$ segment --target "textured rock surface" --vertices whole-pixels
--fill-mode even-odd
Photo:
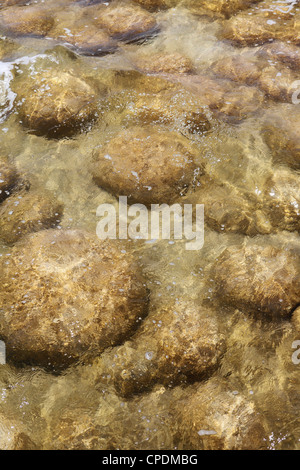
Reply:
[[[1,202],[8,197],[11,193],[11,191],[16,184],[18,179],[18,177],[16,169],[11,165],[6,162],[6,160],[1,158],[0,161],[0,202]]]
[[[155,18],[147,11],[141,8],[137,5],[122,5],[122,3],[114,2],[109,5],[103,5],[91,7],[89,14],[93,20],[94,24],[98,27],[105,29],[113,38],[125,41],[132,41],[146,37],[154,33],[158,28]]]
[[[111,376],[118,394],[127,397],[152,388],[154,384],[159,383],[169,387],[179,384],[186,384],[192,381],[199,380],[206,378],[215,370],[225,349],[225,343],[223,335],[219,333],[218,323],[213,311],[201,306],[199,307],[192,303],[182,303],[161,307],[147,317],[131,341],[127,342],[122,346],[103,356],[99,364],[99,377],[107,373]]]
[[[27,434],[23,431],[23,427],[18,423],[8,420],[4,415],[0,414],[0,450],[12,451],[17,450],[36,450],[36,447]]]
[[[0,14],[0,23],[6,31],[18,36],[30,35],[37,36],[44,36],[52,27],[54,23],[54,19],[50,11],[36,6],[26,6],[22,7],[16,6],[2,11]]]
[[[298,307],[294,312],[293,314],[292,321],[294,328],[295,326],[296,331],[300,333],[300,307]]]
[[[25,361],[45,365],[52,364],[60,366],[66,365],[79,359],[83,354],[98,355],[106,348],[126,339],[135,328],[138,320],[146,313],[147,293],[138,270],[129,254],[123,255],[115,244],[104,243],[84,232],[75,231],[45,230],[27,237],[12,249],[9,257],[3,256],[1,260],[2,281],[0,293],[1,304],[0,317],[0,333],[6,344],[8,357],[18,362]]]
[[[87,55],[101,55],[115,50],[117,46],[115,41],[103,30],[92,24],[85,15],[81,11],[75,13],[67,9],[57,13],[55,20],[55,24],[53,28],[49,33],[49,36],[64,43],[64,44],[73,46],[77,51]]]
[[[193,66],[191,61],[187,58],[178,53],[157,53],[150,56],[148,54],[144,56],[141,54],[134,58],[133,63],[135,67],[143,72],[147,73],[160,74],[164,74],[189,73],[193,71]]]
[[[231,247],[225,250],[217,259],[211,271],[211,277],[214,281],[216,293],[221,301],[240,309],[244,308],[254,314],[258,312],[262,314],[284,317],[289,316],[292,309],[296,307],[300,300],[300,253],[281,249],[270,246],[265,247],[258,245],[254,245],[246,247]]]
[[[37,78],[29,87],[26,92],[19,90],[25,99],[20,109],[20,113],[23,123],[34,133],[51,137],[59,137],[72,135],[90,121],[95,118],[96,110],[96,93],[92,86],[70,73],[64,72],[54,73],[50,72],[46,72]]]
[[[194,386],[187,390],[183,398],[176,403],[177,413],[178,432],[181,448],[192,450],[253,450],[266,449],[266,441],[267,433],[264,427],[263,419],[256,410],[254,402],[246,399],[241,395],[232,393],[224,380],[224,382],[213,379],[206,384]]]
[[[274,171],[273,175],[267,179],[265,187],[264,200],[264,207],[265,207],[273,226],[282,229],[280,230],[300,231],[300,177],[298,174],[287,169],[280,168]]]
[[[219,60],[213,64],[212,69],[216,74],[222,77],[227,78],[233,81],[240,83],[245,83],[251,85],[255,83],[259,77],[261,72],[259,65],[257,61],[248,59],[240,55],[235,55],[233,56],[224,58]]]
[[[261,47],[257,54],[268,59],[272,59],[272,62],[276,61],[284,64],[295,70],[300,70],[300,50],[297,46],[279,41],[275,41],[270,44],[267,44]]]
[[[272,153],[275,162],[284,163],[294,169],[300,169],[300,140],[299,131],[300,115],[299,106],[290,105],[275,112],[270,111],[267,115],[263,125],[262,134]]]
[[[135,127],[122,131],[103,148],[94,152],[94,162],[92,170],[95,182],[101,187],[118,196],[128,196],[129,200],[147,205],[157,203],[170,203],[177,199],[193,181],[196,167],[193,161],[193,150],[187,141],[178,134],[162,132],[158,129]]]
[[[61,220],[63,212],[63,205],[56,200],[51,193],[38,191],[29,191],[23,190],[14,194],[5,200],[0,206],[0,239],[8,244],[12,244],[27,233],[36,232],[43,229],[54,228]]]
[[[206,15],[214,17],[228,18],[236,13],[241,10],[247,9],[251,4],[261,0],[258,0],[201,0],[183,0],[181,4],[189,9],[193,13],[201,15]]]
[[[279,68],[272,66],[265,68],[262,72],[258,80],[258,84],[261,90],[265,92],[267,96],[275,100],[283,102],[292,102],[292,95],[295,90],[295,85],[296,77],[291,70]]]
[[[221,38],[229,40],[240,46],[252,46],[266,43],[270,40],[278,38],[277,37],[279,25],[273,21],[269,21],[265,18],[258,15],[249,15],[246,13],[233,17],[226,22],[220,35]]]

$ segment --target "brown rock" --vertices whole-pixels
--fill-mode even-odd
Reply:
[[[254,402],[246,399],[241,395],[230,390],[226,382],[213,379],[204,384],[190,387],[179,401],[175,405],[177,410],[178,438],[183,449],[196,450],[262,450],[267,448],[266,439],[268,435],[262,418],[256,410]]]
[[[115,51],[117,47],[116,43],[105,31],[100,29],[91,23],[83,14],[80,9],[79,14],[77,11],[73,12],[67,9],[59,12],[56,16],[54,28],[50,32],[48,36],[63,42],[66,46],[70,45],[80,52],[86,55],[100,55]]]
[[[265,68],[262,72],[258,80],[258,85],[261,90],[265,92],[267,96],[275,100],[283,102],[292,102],[292,95],[295,90],[295,86],[294,86],[296,78],[293,74],[293,72],[288,69],[284,69],[271,66]]]
[[[49,30],[53,27],[54,19],[50,11],[37,6],[26,6],[22,7],[16,6],[2,11],[0,15],[0,22],[6,31],[15,35],[20,36],[32,35],[35,36],[45,36]]]
[[[22,5],[28,3],[28,0],[1,0],[0,3],[0,7],[5,7],[15,5]]]
[[[259,312],[265,314],[283,317],[289,316],[291,311],[300,302],[300,260],[299,253],[295,253],[270,246],[266,247],[257,245],[243,247],[233,246],[225,250],[218,258],[211,271],[211,276],[214,281],[216,292],[221,301],[234,307],[247,310],[253,313]]]
[[[135,1],[133,2],[138,4],[142,7],[148,10],[153,11],[164,9],[171,7],[175,7],[176,5],[180,3],[181,0],[132,0]]]
[[[0,414],[0,447],[1,451],[30,450],[36,450],[36,447],[29,437],[24,431],[22,425],[6,418],[4,415]]]
[[[263,44],[271,40],[275,40],[277,37],[279,29],[278,23],[258,15],[250,15],[246,14],[240,14],[232,18],[226,22],[220,36],[223,39],[229,40],[240,46],[251,46]]]
[[[297,46],[279,41],[275,41],[270,44],[267,44],[261,47],[257,54],[261,56],[271,60],[273,62],[277,62],[282,63],[287,66],[294,70],[300,70],[300,50]]]
[[[287,169],[280,168],[280,169],[274,171],[273,175],[267,179],[265,187],[264,200],[264,205],[271,221],[274,227],[280,228],[281,230],[300,231],[300,178],[298,174]]]
[[[244,86],[233,87],[232,91],[229,91],[224,94],[222,102],[218,104],[217,111],[222,114],[226,116],[229,120],[240,121],[247,118],[251,115],[261,110],[265,97],[262,92],[253,87]]]
[[[6,344],[8,360],[63,367],[85,356],[97,356],[107,348],[123,341],[133,332],[140,318],[145,315],[147,307],[147,293],[139,271],[129,254],[122,254],[119,246],[99,241],[96,237],[80,231],[45,230],[28,236],[11,250],[10,255],[2,257],[1,262],[2,281],[0,291],[1,306],[0,313],[0,326],[1,336]]]
[[[300,115],[299,106],[291,105],[279,111],[271,111],[267,115],[263,125],[263,136],[267,144],[271,149],[274,160],[280,163],[284,163],[294,169],[300,169],[300,138],[299,133]]]
[[[152,388],[154,384],[159,383],[169,387],[207,378],[216,369],[225,350],[224,337],[220,334],[217,321],[212,310],[185,302],[159,308],[147,317],[131,341],[127,342],[123,345],[102,358],[99,365],[99,376],[103,377],[107,372],[112,377],[115,387],[119,395],[127,397]]]
[[[194,181],[196,166],[193,160],[195,153],[188,141],[176,133],[170,132],[163,132],[159,129],[134,127],[122,131],[103,148],[94,152],[94,162],[92,170],[95,182],[104,189],[116,195],[127,196],[130,201],[148,205],[159,203],[170,203],[176,200],[187,188]]]
[[[252,85],[256,82],[260,75],[261,71],[257,61],[248,59],[240,55],[234,55],[236,56],[227,57],[217,61],[212,66],[212,70],[218,75],[225,78],[229,79],[238,83],[243,83],[248,85]]]
[[[159,29],[155,19],[150,13],[136,5],[122,5],[122,3],[113,2],[112,4],[95,6],[90,8],[89,16],[93,21],[96,26],[105,29],[113,38],[124,41],[133,41],[152,35]]]
[[[10,195],[11,191],[17,183],[18,179],[18,177],[16,169],[11,165],[7,163],[4,159],[0,159],[0,203]]]
[[[33,191],[29,191],[23,190],[14,194],[5,200],[0,206],[0,239],[7,244],[12,244],[27,233],[36,232],[43,229],[54,228],[60,222],[63,212],[63,205],[55,200],[51,194],[47,192]]]
[[[192,13],[200,15],[206,15],[214,17],[228,18],[236,13],[241,10],[247,9],[251,4],[260,0],[221,0],[183,0],[182,5],[187,7]]]
[[[72,73],[62,72],[50,72],[48,71],[38,77],[25,91],[21,92],[24,97],[24,101],[20,109],[20,113],[23,123],[34,133],[38,135],[45,135],[49,137],[58,137],[69,136],[77,132],[86,124],[95,118],[96,110],[96,93],[92,86],[76,76]]]
[[[137,56],[132,58],[132,62],[137,69],[145,73],[152,74],[166,74],[189,73],[193,71],[193,66],[191,61],[187,58],[178,53],[157,53],[152,55],[146,54]]]

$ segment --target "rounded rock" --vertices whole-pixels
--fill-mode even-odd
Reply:
[[[38,135],[45,135],[48,137],[57,137],[72,136],[95,118],[97,111],[96,92],[90,84],[70,73],[65,72],[61,72],[54,74],[50,72],[46,72],[38,77],[30,87],[26,94],[23,93],[24,98],[20,110],[21,119],[25,126],[29,128],[32,132]]]
[[[214,281],[216,293],[223,302],[237,308],[246,310],[254,314],[258,313],[276,317],[289,317],[292,310],[300,303],[300,260],[299,253],[268,246],[251,245],[247,247],[233,246],[225,250],[218,258],[211,271],[211,277]]]
[[[28,233],[35,232],[44,229],[54,228],[60,222],[63,212],[63,205],[57,201],[49,192],[31,191],[17,192],[5,200],[0,206],[0,239],[7,244],[11,244],[15,243],[22,237]]]
[[[5,30],[10,33],[17,36],[25,36],[29,35],[36,36],[45,36],[49,30],[53,27],[54,19],[50,11],[36,6],[16,6],[2,11],[0,14],[0,22]]]
[[[0,314],[0,327],[1,337],[5,341],[8,360],[18,363],[26,362],[46,366],[64,367],[84,357],[94,357],[100,354],[107,348],[127,339],[137,326],[137,321],[147,313],[147,292],[141,275],[130,254],[122,254],[119,246],[100,241],[92,235],[78,230],[45,230],[26,237],[12,248],[8,256],[3,254],[0,262],[2,275],[0,294],[1,303]]]
[[[96,183],[101,187],[117,196],[127,196],[130,201],[149,205],[159,203],[170,203],[176,200],[188,187],[192,183],[195,176],[196,166],[193,159],[194,151],[186,140],[174,132],[162,132],[156,129],[136,127],[122,131],[103,148],[94,152],[93,176]]]

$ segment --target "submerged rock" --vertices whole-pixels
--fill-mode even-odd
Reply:
[[[278,62],[282,63],[295,70],[300,70],[300,50],[297,46],[279,41],[275,41],[270,44],[267,44],[261,47],[257,53],[258,55],[263,57],[274,62]]]
[[[299,131],[300,117],[299,106],[290,105],[279,111],[269,111],[263,124],[262,133],[264,138],[272,153],[275,162],[284,163],[294,169],[300,169],[300,138]]]
[[[89,9],[88,14],[96,26],[104,29],[115,39],[126,41],[133,41],[138,40],[153,34],[159,29],[154,16],[153,16],[147,11],[136,5],[123,5],[120,3],[113,2],[108,5],[97,5]]]
[[[279,26],[277,22],[268,20],[269,19],[256,15],[249,15],[246,13],[233,17],[225,23],[222,31],[220,34],[220,38],[232,41],[234,44],[241,46],[251,46],[263,44],[271,40],[275,40],[277,37]]]
[[[193,181],[195,177],[196,166],[194,162],[195,151],[186,140],[176,133],[161,131],[162,129],[133,127],[122,131],[103,148],[94,151],[94,161],[92,171],[95,182],[101,187],[117,196],[127,196],[130,201],[148,205],[159,203],[170,203],[178,199]]]
[[[211,277],[214,282],[216,293],[221,301],[234,307],[256,313],[271,315],[279,317],[288,317],[293,309],[300,303],[300,257],[298,253],[269,246],[252,245],[244,247],[234,246],[227,248],[218,258],[211,271]]]
[[[189,73],[193,71],[193,65],[191,61],[186,57],[178,53],[158,53],[150,55],[146,54],[142,55],[142,54],[134,56],[132,60],[133,65],[139,70],[145,73],[154,74],[170,74],[185,73]]]
[[[29,191],[23,190],[14,194],[5,200],[0,206],[0,239],[7,244],[12,244],[27,233],[36,232],[43,229],[54,228],[60,222],[63,212],[63,205],[56,200],[49,192]]]
[[[261,72],[260,67],[257,61],[248,59],[240,55],[236,55],[221,59],[216,62],[212,65],[212,70],[218,75],[222,77],[227,78],[233,81],[240,83],[244,83],[248,85],[253,85],[257,81],[259,77]]]
[[[296,78],[291,70],[287,69],[278,68],[273,66],[265,67],[258,80],[258,85],[261,90],[265,92],[267,96],[275,100],[283,102],[292,102],[292,95],[295,90],[295,82]]]
[[[274,171],[273,175],[267,179],[265,186],[264,199],[264,206],[272,223],[273,227],[280,228],[281,230],[300,231],[300,176],[296,173],[284,168],[281,168]]]
[[[241,10],[247,9],[251,4],[261,0],[258,0],[200,0],[183,0],[181,4],[189,9],[194,14],[211,16],[213,17],[228,18],[236,13]]]
[[[221,357],[225,350],[224,336],[220,334],[217,321],[214,312],[204,307],[198,307],[191,303],[179,303],[165,307],[161,307],[147,317],[131,341],[127,342],[122,346],[103,356],[99,365],[99,376],[104,376],[106,372],[111,375],[118,394],[127,397],[152,388],[154,384],[159,383],[169,387],[207,378],[217,367]]]
[[[11,191],[17,183],[18,179],[18,175],[16,169],[11,165],[7,163],[4,159],[0,159],[0,202],[1,202],[8,197],[11,193]]]
[[[91,23],[83,14],[84,13],[76,14],[69,10],[63,10],[56,15],[55,24],[52,30],[50,31],[49,36],[59,41],[63,41],[65,45],[69,45],[76,49],[77,51],[86,55],[100,55],[115,51],[117,47],[117,43],[108,35],[108,33]]]
[[[0,291],[1,306],[0,311],[0,334],[6,344],[8,360],[61,367],[78,360],[82,357],[99,355],[107,348],[127,339],[135,329],[139,320],[147,313],[147,292],[140,273],[129,253],[121,254],[120,246],[99,241],[96,237],[80,231],[45,230],[26,237],[12,249],[9,256],[3,256],[0,261],[2,280]]]
[[[59,137],[70,136],[77,132],[85,125],[96,117],[97,105],[96,92],[91,85],[80,78],[76,77],[73,73],[61,72],[57,72],[53,73],[48,71],[40,75],[29,87],[25,92],[21,89],[20,93],[23,98],[20,113],[23,123],[34,133],[38,135],[45,135],[49,137]]]
[[[36,6],[23,6],[25,7],[16,6],[2,11],[0,14],[0,24],[4,29],[6,31],[17,36],[25,36],[29,35],[38,36],[45,36],[49,30],[53,27],[54,21],[53,15],[52,15],[50,10]]]
[[[300,307],[299,307],[293,312],[292,321],[293,325],[296,330],[296,331],[300,333]]]
[[[22,425],[14,421],[7,419],[4,415],[0,413],[0,447],[1,451],[29,450],[36,450],[36,445],[32,441],[29,436],[25,433]]]
[[[266,439],[268,435],[264,423],[263,418],[258,412],[253,401],[245,399],[241,394],[234,393],[229,387],[225,380],[212,379],[205,384],[190,387],[174,405],[176,409],[176,420],[178,428],[178,438],[181,448],[192,450],[261,450],[267,448]]]

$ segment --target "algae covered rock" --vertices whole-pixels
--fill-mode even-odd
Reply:
[[[124,41],[133,41],[141,39],[151,35],[158,31],[158,27],[155,18],[152,14],[137,5],[130,4],[126,5],[121,2],[112,2],[111,4],[101,5],[90,8],[89,15],[96,26],[104,29],[111,36],[116,39]]]
[[[232,41],[235,44],[239,46],[249,46],[260,45],[273,40],[277,39],[279,28],[278,23],[258,15],[249,15],[246,13],[232,17],[231,19],[227,20],[220,34],[220,38]]]
[[[265,184],[264,197],[264,207],[265,207],[273,226],[282,229],[280,230],[300,231],[300,176],[296,173],[284,168],[280,168],[275,170],[272,176],[268,177]]]
[[[201,0],[183,0],[181,4],[187,8],[194,14],[211,16],[213,17],[228,18],[236,13],[241,10],[247,9],[251,4],[260,0]]]
[[[291,102],[293,93],[295,90],[295,85],[296,77],[291,70],[287,69],[278,68],[273,66],[265,67],[258,80],[258,85],[261,90],[265,92],[267,96],[275,100],[283,102]]]
[[[23,123],[27,127],[34,133],[38,135],[45,135],[49,137],[59,137],[70,136],[77,132],[94,119],[96,114],[97,106],[96,92],[92,85],[74,75],[73,73],[48,71],[37,76],[33,83],[31,81],[25,92],[21,90],[20,93],[23,98],[20,110],[20,115]]]
[[[63,205],[56,200],[51,194],[45,191],[30,191],[23,190],[13,194],[0,205],[0,239],[8,244],[12,244],[27,233],[36,232],[43,229],[53,228],[60,223],[63,212]]]
[[[300,169],[300,140],[299,129],[300,117],[299,106],[292,105],[282,108],[282,110],[273,112],[271,111],[267,114],[263,124],[262,133],[264,139],[271,150],[274,161],[280,163],[284,163],[294,169]]]
[[[248,59],[240,55],[235,55],[229,57],[223,58],[219,60],[212,65],[212,70],[218,75],[222,77],[227,78],[238,83],[244,83],[248,85],[252,85],[256,82],[260,75],[260,69],[259,65],[257,61]]]
[[[16,169],[11,165],[4,159],[0,158],[0,202],[1,202],[8,197],[11,193],[11,191],[17,183],[18,179],[18,175]]]
[[[17,36],[25,36],[29,35],[38,36],[45,36],[49,30],[53,27],[54,19],[50,10],[33,5],[31,6],[16,6],[3,10],[0,14],[0,24],[5,31]]]
[[[94,161],[92,171],[95,182],[101,187],[117,196],[125,195],[132,201],[148,205],[158,203],[170,203],[176,200],[188,187],[192,183],[195,176],[194,150],[190,146],[188,142],[177,133],[161,131],[160,129],[134,127],[122,131],[103,148],[94,151]]]
[[[244,247],[233,246],[226,249],[218,258],[212,268],[211,277],[214,283],[216,293],[221,301],[239,309],[245,309],[253,314],[257,313],[277,317],[288,317],[293,309],[299,304],[300,298],[300,253],[268,246],[253,245]]]
[[[64,366],[78,360],[82,355],[97,356],[106,348],[119,343],[130,336],[147,310],[147,292],[140,274],[130,255],[121,253],[120,246],[99,241],[96,237],[80,231],[44,230],[26,237],[12,248],[9,256],[2,256],[1,261],[2,282],[0,292],[1,305],[0,314],[0,334],[6,344],[8,360],[46,365]]]
[[[280,41],[275,41],[269,44],[266,44],[260,48],[257,54],[273,62],[282,63],[287,66],[294,70],[300,70],[300,48],[292,44],[287,43]]]
[[[178,302],[178,304],[158,308],[148,316],[132,339],[102,358],[99,367],[99,376],[103,376],[107,372],[112,376],[114,385],[119,395],[127,397],[152,388],[157,382],[169,388],[179,384],[185,384],[208,377],[215,371],[225,350],[225,343],[223,335],[219,331],[218,323],[213,311],[201,306],[197,307],[194,303]]]
[[[145,73],[154,74],[168,74],[185,73],[189,73],[193,71],[193,66],[191,61],[186,57],[180,54],[175,52],[176,53],[158,53],[149,55],[147,54],[139,54],[132,58],[133,65],[139,70]]]
[[[196,450],[262,450],[267,448],[266,442],[267,434],[263,418],[258,412],[253,401],[245,398],[240,394],[232,391],[224,380],[212,379],[205,384],[190,387],[175,405],[177,410],[178,438],[183,449]]]
[[[10,420],[0,413],[0,451],[31,450],[37,449],[35,445],[30,438],[24,431],[23,427],[20,423]]]

